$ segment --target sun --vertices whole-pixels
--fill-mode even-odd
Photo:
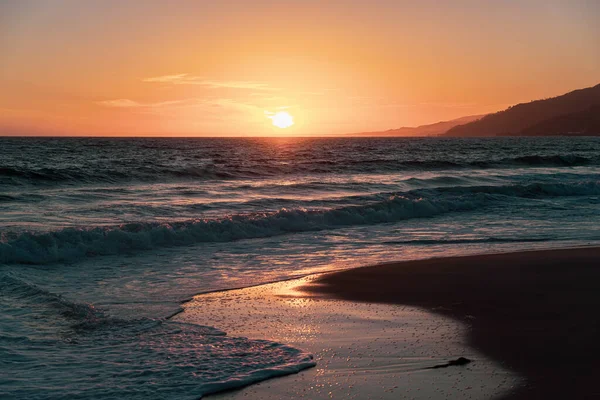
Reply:
[[[281,112],[277,112],[274,114],[268,117],[272,120],[272,124],[276,127],[283,129],[288,128],[294,125],[294,121],[293,116],[289,114],[290,113],[283,111],[279,111]]]

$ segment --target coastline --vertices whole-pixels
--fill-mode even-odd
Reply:
[[[214,394],[209,397],[221,400],[239,399],[330,398],[406,398],[533,399],[586,398],[600,394],[595,383],[599,373],[595,366],[600,347],[596,342],[600,328],[600,319],[595,312],[600,303],[600,266],[600,247],[580,247],[564,249],[539,250],[402,261],[318,274],[245,288],[195,295],[174,320],[216,326],[230,335],[277,341],[314,353],[317,367],[295,374],[261,382],[242,389]],[[430,367],[464,356],[476,362],[465,366],[437,369]]]
[[[312,354],[317,365],[313,368],[274,379],[266,379],[241,389],[212,394],[210,398],[220,400],[244,399],[279,400],[294,398],[321,400],[333,398],[373,398],[394,400],[400,398],[423,400],[434,398],[464,398],[485,400],[508,390],[519,382],[515,375],[465,344],[466,327],[457,321],[413,307],[393,304],[378,304],[342,300],[304,293],[301,289],[322,275],[312,275],[301,278],[245,288],[197,295],[191,302],[184,304],[185,311],[173,319],[178,322],[215,326],[230,336],[277,342]],[[466,357],[475,362],[464,366],[449,368],[435,367],[460,357]]]
[[[361,302],[415,306],[468,324],[467,343],[525,379],[525,384],[518,386],[501,397],[505,399],[530,399],[535,398],[556,399],[600,396],[597,380],[600,376],[600,371],[596,368],[600,351],[600,318],[597,313],[600,302],[600,247],[584,247],[571,249],[547,250],[432,259],[387,264],[353,269],[322,275],[301,289],[312,295]]]

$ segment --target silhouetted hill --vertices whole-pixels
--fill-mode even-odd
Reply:
[[[451,128],[477,120],[483,117],[485,115],[477,115],[473,116],[467,116],[448,121],[443,121],[432,124],[417,126],[419,127],[403,127],[395,129],[391,129],[386,131],[368,132],[354,133],[350,136],[386,137],[399,136],[435,136],[443,134]]]
[[[520,132],[521,134],[529,136],[550,135],[600,135],[600,105],[596,105],[584,111],[559,116],[541,122]]]
[[[469,137],[481,136],[524,135],[544,135],[543,129],[547,130],[547,134],[558,134],[561,130],[570,129],[569,132],[575,132],[584,128],[588,134],[599,134],[590,130],[594,122],[594,112],[600,104],[600,84],[593,87],[573,91],[564,95],[548,99],[534,101],[513,106],[503,111],[488,115],[476,121],[454,127],[445,132],[445,136]],[[591,127],[587,127],[585,120],[589,122]]]

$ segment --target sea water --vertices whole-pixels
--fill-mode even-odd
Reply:
[[[203,395],[302,370],[314,365],[311,355],[285,344],[227,336],[218,326],[187,325],[168,320],[180,307],[180,302],[199,292],[249,286],[313,273],[389,261],[455,255],[599,244],[600,236],[600,138],[564,138],[502,138],[478,139],[402,138],[123,139],[91,138],[0,138],[0,398],[54,399],[153,398],[197,399]]]

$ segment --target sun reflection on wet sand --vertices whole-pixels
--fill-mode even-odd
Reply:
[[[425,312],[413,307],[360,303],[328,299],[303,292],[303,287],[314,284],[315,275],[300,279],[235,290],[199,295],[184,305],[185,311],[175,318],[180,321],[214,326],[234,336],[273,340],[312,352],[317,362],[317,367],[296,375],[268,381],[239,391],[216,395],[216,398],[284,399],[292,397],[304,397],[312,399],[327,399],[332,397],[397,399],[400,393],[416,399],[451,397],[457,398],[487,399],[511,387],[516,381],[513,375],[464,345],[465,327],[449,319]],[[461,356],[476,360],[467,367],[431,370],[426,368]]]

